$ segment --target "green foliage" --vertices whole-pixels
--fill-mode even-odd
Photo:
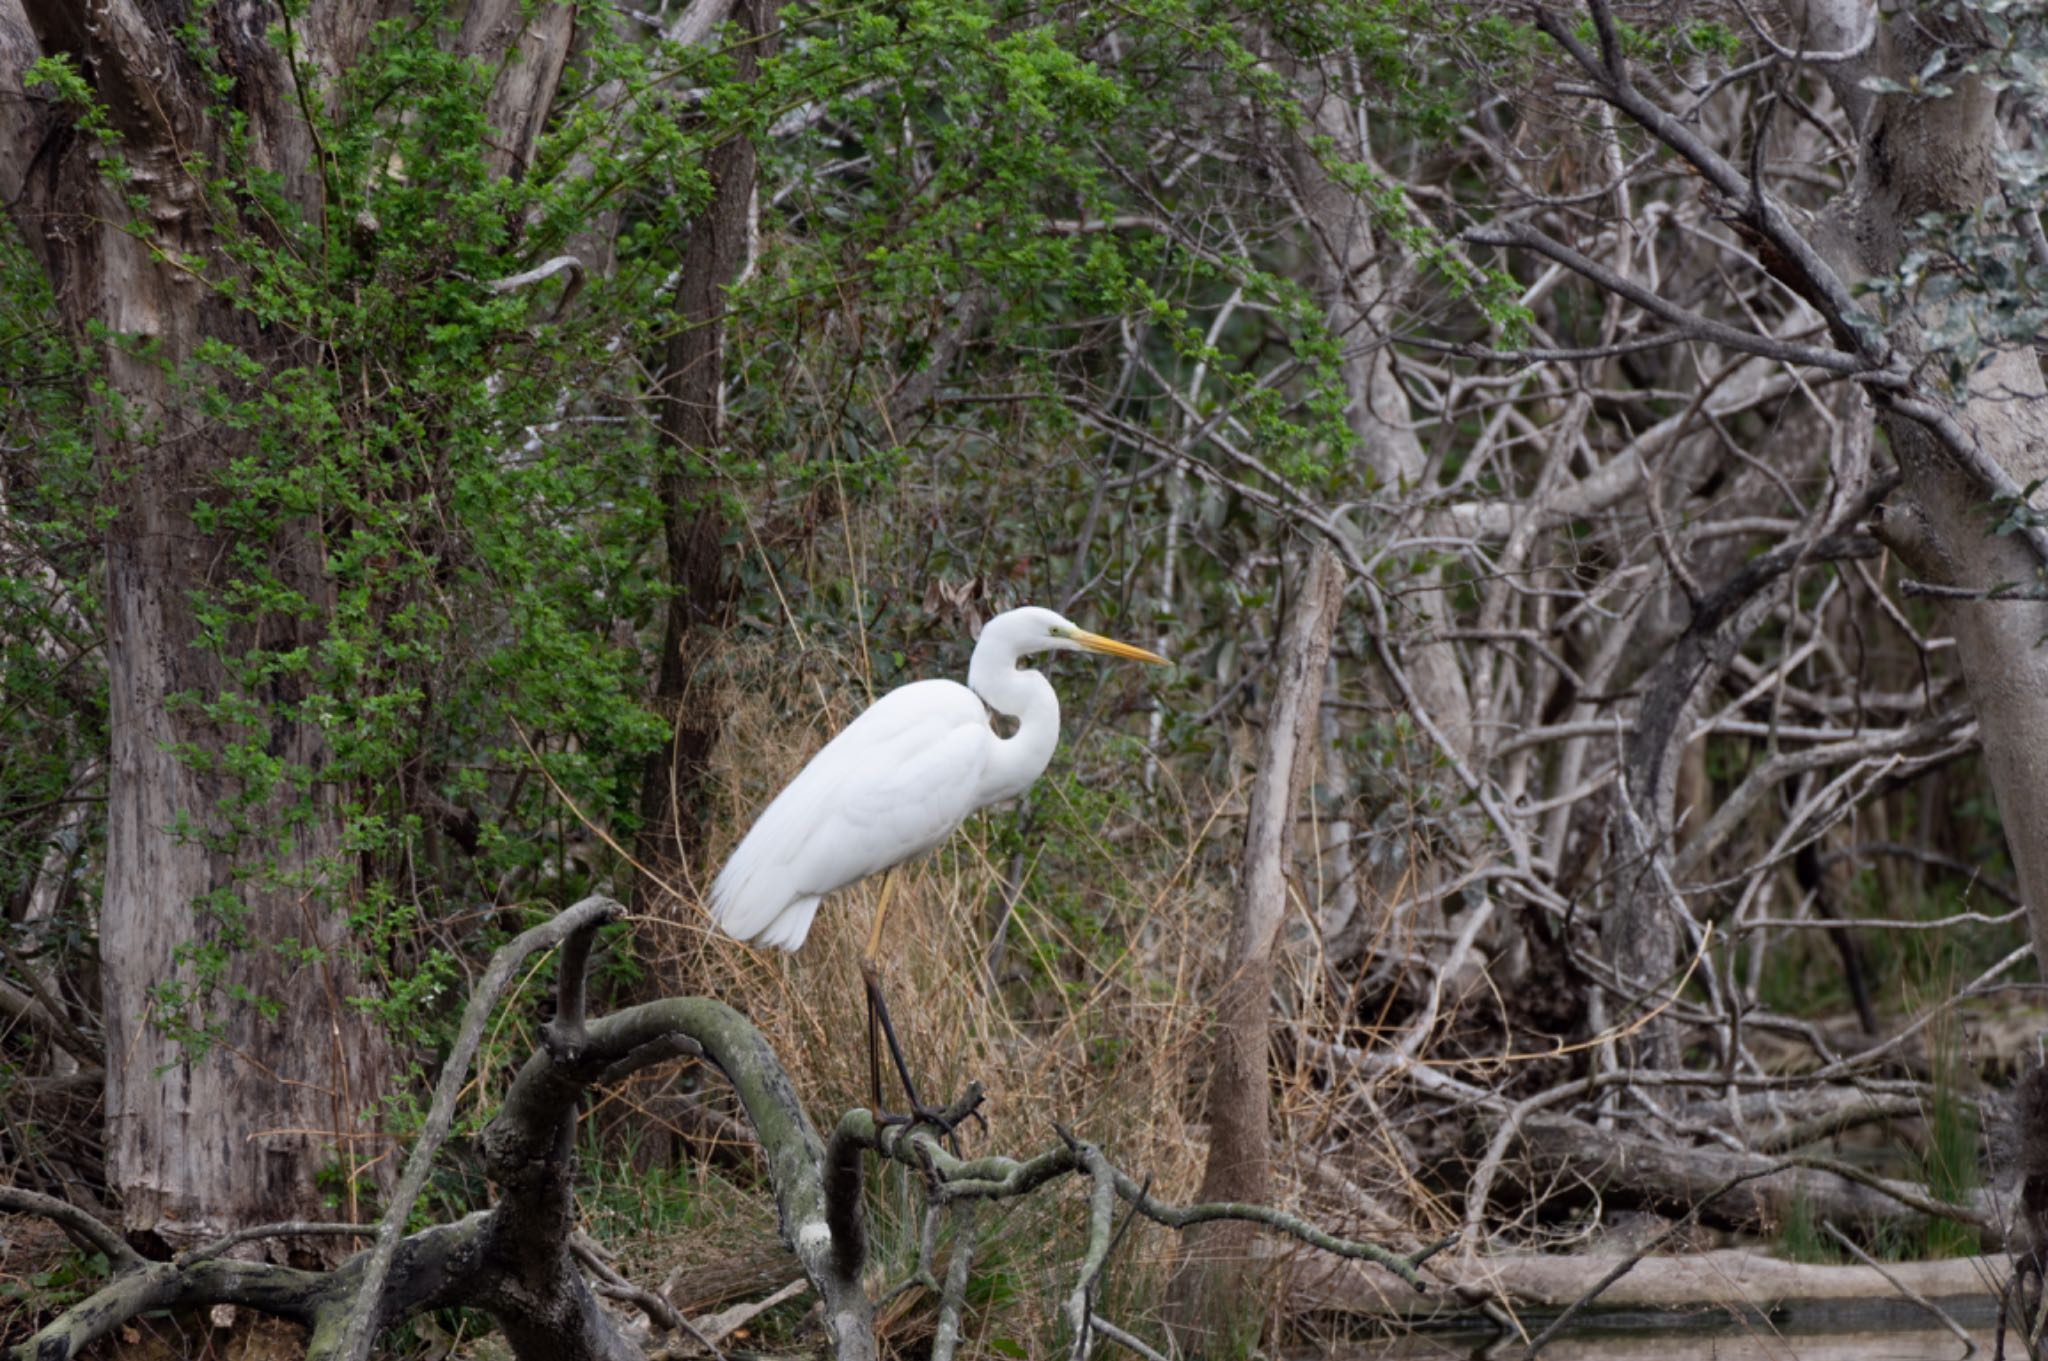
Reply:
[[[0,828],[0,904],[23,904],[31,892],[42,894],[50,914],[30,922],[17,910],[0,930],[0,944],[36,968],[48,968],[88,951],[105,832],[100,814],[108,739],[108,696],[96,660],[105,618],[96,575],[97,541],[104,524],[88,406],[89,362],[61,332],[54,318],[54,299],[36,262],[13,233],[0,233],[0,410],[6,411],[6,439],[0,442],[0,486],[6,490],[6,558],[0,569]]]
[[[181,757],[224,792],[217,807],[182,812],[183,835],[237,860],[235,880],[200,906],[216,929],[181,952],[186,974],[159,985],[159,1021],[193,1048],[209,1042],[218,1004],[267,1005],[264,997],[216,997],[232,950],[252,948],[240,895],[289,887],[349,911],[359,955],[383,984],[370,1006],[414,1037],[449,997],[450,953],[415,943],[456,905],[527,880],[535,893],[562,897],[586,888],[539,829],[560,818],[560,797],[629,832],[640,757],[664,731],[643,705],[640,635],[660,602],[659,505],[651,489],[662,454],[632,411],[636,354],[663,315],[652,294],[674,245],[660,237],[616,279],[592,287],[573,325],[529,325],[530,298],[482,287],[583,224],[606,197],[671,194],[661,212],[688,211],[696,156],[645,108],[607,128],[569,120],[545,141],[540,159],[559,165],[581,154],[586,173],[512,179],[501,173],[481,110],[492,74],[445,53],[437,10],[381,25],[343,83],[332,119],[307,100],[327,191],[320,215],[307,220],[270,170],[232,104],[232,82],[215,85],[229,153],[204,181],[223,247],[220,260],[190,262],[190,275],[249,324],[207,337],[188,358],[109,332],[97,337],[164,371],[186,420],[207,423],[236,452],[193,507],[194,528],[220,547],[211,589],[193,601],[203,646],[219,660],[223,685],[177,699],[184,717],[215,736],[179,747]],[[12,307],[0,343],[27,354],[7,371],[38,375],[45,407],[80,398],[83,373],[52,339],[39,270],[12,238],[4,261]],[[82,418],[62,413],[36,454],[47,514],[30,520],[54,542],[88,533],[103,503]],[[8,628],[9,720],[48,724],[52,705],[88,740],[104,741],[98,702],[57,692],[77,658]],[[3,770],[9,796],[55,791],[82,763],[69,747],[8,743],[39,766]],[[55,59],[36,71],[97,135],[112,135],[77,72]],[[9,579],[0,603],[51,624],[50,586]],[[592,61],[658,80],[634,44],[596,38]],[[145,441],[103,389],[93,418]],[[217,63],[197,28],[185,38],[195,61]],[[97,610],[97,586],[81,572],[79,610]],[[280,746],[285,729],[316,736]],[[289,50],[289,19],[272,35]],[[325,830],[339,807],[339,843]]]
[[[1680,64],[1703,55],[1729,62],[1741,54],[1743,37],[1725,23],[1715,19],[1688,19],[1672,24],[1646,28],[1616,18],[1612,29],[1625,57],[1634,62]],[[1588,18],[1579,23],[1575,36],[1588,47],[1598,47],[1599,39],[1594,23]]]
[[[22,75],[22,84],[25,91],[46,90],[71,112],[80,131],[103,143],[112,142],[116,134],[106,112],[98,103],[92,86],[69,53],[39,56]]]
[[[108,1268],[107,1257],[97,1252],[89,1254],[74,1252],[60,1258],[50,1265],[0,1281],[0,1299],[10,1310],[33,1309],[39,1312],[55,1313],[83,1299],[105,1279]]]

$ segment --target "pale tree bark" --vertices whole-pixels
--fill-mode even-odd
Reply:
[[[1210,1147],[1199,1199],[1207,1201],[1266,1203],[1272,1193],[1269,1037],[1276,938],[1287,911],[1295,818],[1314,759],[1324,674],[1343,597],[1344,573],[1331,553],[1318,549],[1303,570],[1276,660],[1278,673],[1273,704],[1268,713],[1248,813],[1244,856],[1219,998],[1207,1093]],[[1252,1266],[1257,1239],[1248,1225],[1221,1222],[1190,1231],[1172,1287],[1170,1316],[1186,1347],[1199,1350],[1256,1342],[1260,1282]]]
[[[1408,397],[1393,369],[1394,348],[1388,343],[1396,298],[1381,263],[1388,256],[1375,241],[1370,205],[1357,193],[1335,182],[1316,152],[1297,137],[1288,145],[1287,170],[1315,243],[1315,288],[1326,308],[1330,332],[1344,344],[1341,368],[1347,395],[1347,422],[1358,443],[1358,456],[1388,498],[1406,497],[1417,508],[1411,522],[1397,527],[1402,534],[1428,532],[1435,517],[1426,512],[1430,461],[1417,435]],[[1437,638],[1452,625],[1440,567],[1431,563],[1405,578],[1404,598],[1410,603],[1417,632],[1434,639],[1405,649],[1406,666],[1417,697],[1459,757],[1470,755],[1475,707],[1455,645]],[[1325,153],[1350,164],[1373,166],[1363,107],[1345,96],[1340,71],[1307,72],[1303,99],[1314,133],[1327,140]]]
[[[1955,92],[1943,98],[1874,91],[1865,83],[1874,76],[1905,84],[1944,41],[1968,47],[1980,38],[1961,21],[1915,8],[1899,13],[1866,0],[1793,0],[1782,7],[1791,34],[1815,51],[1864,52],[1861,57],[1822,68],[1850,121],[1857,154],[1856,181],[1826,209],[1814,239],[1830,265],[1850,284],[1895,270],[1912,226],[1923,214],[1973,213],[1995,198],[1994,160],[1999,141],[1998,94],[1977,76],[1943,76]],[[2030,920],[2037,959],[2048,960],[2048,647],[2048,604],[1957,601],[1942,606],[1984,737],[1984,758]],[[1990,488],[1917,422],[1880,404],[1880,416],[1905,480],[1901,491],[1885,511],[1878,532],[1916,575],[1938,584],[1980,590],[2011,582],[2035,582],[2044,564],[2025,536],[1991,534]],[[1974,375],[1953,409],[1970,442],[2017,487],[2028,487],[2048,473],[2048,391],[2032,348],[2004,349]],[[1918,331],[1900,324],[1888,337],[1904,356],[1917,360],[1926,348]]]
[[[1407,502],[1409,513],[1373,533],[1421,535],[1435,531],[1441,516],[1429,510],[1431,463],[1416,433],[1409,399],[1393,369],[1394,349],[1388,342],[1396,294],[1381,263],[1391,254],[1376,241],[1370,204],[1334,179],[1321,157],[1373,167],[1365,112],[1339,62],[1300,71],[1301,96],[1318,149],[1296,135],[1286,143],[1286,173],[1312,239],[1313,283],[1330,331],[1343,345],[1340,369],[1347,397],[1346,421],[1357,442],[1356,455],[1386,499]],[[1362,862],[1350,848],[1358,829],[1343,815],[1348,803],[1344,764],[1333,741],[1326,741],[1324,778],[1332,806],[1324,859],[1325,955],[1335,969],[1399,923],[1386,921],[1386,912],[1402,901],[1421,904],[1408,927],[1442,928],[1443,909],[1428,869],[1429,851],[1417,836],[1393,837]],[[1426,640],[1399,651],[1416,701],[1459,758],[1471,756],[1476,710],[1456,646],[1442,637],[1454,625],[1440,567],[1432,562],[1406,576],[1404,624]],[[1394,684],[1379,688],[1401,703]],[[1333,714],[1323,724],[1333,734],[1336,728]]]
[[[348,1001],[364,987],[347,954],[340,790],[318,778],[328,758],[318,726],[296,715],[306,684],[289,673],[246,692],[261,717],[243,728],[214,723],[184,697],[213,700],[237,685],[217,652],[203,641],[198,606],[236,550],[253,551],[312,608],[241,626],[229,649],[285,651],[318,645],[331,595],[319,522],[308,516],[238,540],[202,528],[194,512],[255,437],[205,416],[188,381],[204,343],[225,342],[266,367],[309,361],[282,328],[267,328],[217,286],[238,271],[198,179],[247,155],[311,221],[324,211],[325,192],[309,101],[335,114],[335,74],[350,68],[389,3],[317,3],[294,19],[290,44],[274,40],[284,15],[273,5],[144,5],[132,0],[0,0],[0,193],[48,275],[72,334],[110,336],[94,348],[120,417],[98,424],[96,453],[116,512],[106,532],[107,655],[112,721],[106,872],[99,930],[106,1022],[108,1171],[127,1232],[182,1244],[254,1222],[320,1217],[322,1166],[337,1165],[354,1183],[382,1150],[370,1135],[392,1062],[380,1029]],[[490,109],[505,121],[495,142],[500,172],[521,173],[545,115],[572,25],[569,7],[490,0],[466,11],[464,49],[500,67]],[[315,775],[296,805],[290,842],[253,878],[220,816],[223,802],[247,791],[214,760],[241,742]],[[107,113],[114,145],[103,150],[45,87],[24,87],[27,66],[41,56],[68,58]],[[188,54],[187,23],[202,31],[228,77],[248,138],[236,155],[209,76]],[[226,960],[216,977],[195,975],[190,959],[208,951]],[[279,821],[295,797],[279,792],[256,815]],[[213,1028],[210,1043],[180,1045],[175,1027]],[[134,172],[124,185],[104,174],[108,149]],[[230,997],[276,1002],[276,1020]]]

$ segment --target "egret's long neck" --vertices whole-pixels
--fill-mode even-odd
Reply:
[[[1009,649],[977,648],[970,663],[968,685],[995,712],[1017,720],[1015,734],[997,743],[993,759],[983,777],[984,804],[1017,796],[1046,769],[1058,741],[1060,722],[1059,702],[1051,683],[1037,670],[1018,669]]]

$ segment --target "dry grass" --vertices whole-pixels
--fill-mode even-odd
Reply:
[[[885,986],[914,1071],[930,1100],[943,1103],[976,1079],[987,1088],[989,1130],[970,1133],[968,1150],[1025,1156],[1054,1142],[1056,1122],[1101,1145],[1116,1162],[1176,1201],[1195,1196],[1207,1150],[1199,1117],[1212,986],[1226,936],[1241,790],[1174,791],[1164,778],[1139,811],[1137,772],[1106,729],[1095,729],[1038,785],[1038,830],[1022,851],[1035,870],[1011,920],[1007,958],[1024,975],[992,988],[984,964],[1010,858],[995,846],[1006,824],[977,816],[937,853],[900,871],[883,946]],[[881,884],[875,879],[829,899],[799,955],[754,950],[713,932],[692,899],[672,903],[673,919],[643,923],[638,942],[668,984],[719,997],[750,1016],[782,1058],[820,1126],[868,1098],[865,1002],[857,964]],[[729,693],[726,730],[717,755],[719,816],[707,864],[718,865],[751,816],[865,700],[821,679],[857,671],[859,660],[812,653],[794,674],[774,672],[768,656],[736,656],[733,671],[773,678]],[[1082,1250],[1081,1184],[982,1214],[977,1259],[983,1286],[970,1328],[1044,1354],[1058,1333],[1056,1312]],[[1400,1161],[1391,1143],[1336,1158],[1309,1153],[1339,1141],[1322,1091],[1305,1067],[1284,1076],[1278,1097],[1283,1202],[1344,1231],[1381,1236],[1406,1230],[1413,1193],[1386,1170]],[[724,1279],[736,1262],[759,1263],[772,1220],[758,1189],[750,1202],[635,1249],[657,1277]],[[1144,1327],[1162,1299],[1176,1244],[1172,1234],[1146,1226],[1127,1239],[1103,1302],[1126,1327]],[[872,1288],[878,1295],[913,1269],[919,1201],[905,1171],[893,1168],[872,1185]],[[883,1334],[897,1349],[914,1348],[930,1328],[935,1303],[915,1289],[883,1312]],[[1309,1017],[1332,1005],[1310,946],[1296,954],[1297,995]]]

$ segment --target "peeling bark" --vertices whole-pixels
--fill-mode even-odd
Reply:
[[[46,271],[72,335],[103,325],[117,339],[97,349],[126,419],[98,426],[96,453],[118,512],[107,529],[107,662],[112,700],[107,863],[100,926],[107,1048],[108,1173],[129,1231],[183,1244],[246,1223],[311,1216],[323,1205],[314,1174],[332,1161],[352,1174],[376,1150],[361,1141],[392,1064],[374,1024],[343,1000],[362,987],[347,961],[344,917],[283,879],[318,876],[340,853],[339,791],[314,782],[297,832],[272,875],[246,882],[216,810],[243,787],[209,763],[237,742],[259,742],[272,756],[317,773],[327,762],[319,728],[292,715],[301,686],[286,675],[250,694],[266,714],[267,731],[229,730],[178,697],[216,698],[235,685],[202,639],[195,601],[212,587],[231,543],[196,526],[193,509],[253,439],[203,416],[179,381],[205,341],[224,341],[263,361],[289,362],[288,345],[177,264],[231,271],[193,175],[194,162],[223,163],[225,143],[167,16],[123,2],[94,7],[91,23],[69,4],[39,1],[0,7],[0,86],[12,93],[0,139],[0,191]],[[318,214],[321,191],[303,115],[288,103],[290,82],[261,8],[218,6],[199,17],[238,82],[258,153],[308,212]],[[306,617],[244,628],[232,648],[282,651],[317,644],[327,593],[317,524],[302,519],[280,525],[258,549],[280,580],[315,604]],[[46,53],[72,56],[105,104],[136,177],[119,187],[104,176],[98,150],[62,110],[20,84],[25,64]],[[267,1023],[253,1006],[227,1009],[214,1042],[188,1053],[155,1021],[215,1019],[213,999],[242,991],[280,1003],[280,1021]],[[221,976],[202,980],[187,961],[195,947],[226,951]],[[145,232],[130,232],[125,192],[146,195]],[[237,897],[242,920],[202,903],[225,892]],[[274,948],[290,940],[319,954],[303,964]],[[167,983],[191,992],[182,1006],[165,1001]]]
[[[185,695],[204,701],[234,692],[238,683],[204,638],[197,608],[236,551],[253,552],[312,608],[241,626],[225,653],[317,648],[330,602],[321,524],[304,516],[240,538],[200,527],[194,510],[256,437],[208,416],[194,392],[235,384],[198,361],[203,345],[223,341],[268,370],[307,361],[298,341],[238,306],[225,284],[242,270],[224,233],[274,232],[264,212],[224,226],[199,177],[248,159],[311,222],[327,207],[315,112],[337,115],[342,81],[379,23],[404,9],[388,0],[317,4],[295,16],[289,44],[275,41],[275,6],[0,0],[0,193],[48,276],[69,332],[92,344],[122,419],[98,425],[96,455],[116,511],[106,532],[107,662],[112,700],[107,862],[99,931],[105,1004],[108,1173],[129,1231],[181,1245],[248,1223],[308,1218],[323,1207],[315,1172],[330,1163],[375,1185],[389,1176],[371,1135],[392,1059],[375,1023],[347,1001],[364,987],[347,958],[346,922],[332,903],[355,888],[343,875],[341,790],[319,777],[328,760],[321,729],[296,714],[305,687],[290,674],[252,685],[257,723],[237,728],[209,720]],[[498,69],[488,106],[499,173],[523,174],[563,73],[575,8],[478,0],[449,42]],[[240,742],[314,775],[305,795],[275,793],[259,816],[292,816],[293,836],[272,867],[254,878],[217,809],[246,790],[215,759]],[[26,70],[42,56],[67,56],[104,108],[130,179],[117,184],[104,173],[106,152],[45,89],[24,87]],[[223,96],[180,30],[195,24],[232,89]],[[168,1022],[217,1027],[210,1043],[189,1049],[173,1040]],[[274,1024],[252,1006],[220,1004],[226,996],[257,996],[279,1004]],[[218,975],[200,976],[189,961],[202,950],[226,961]]]

